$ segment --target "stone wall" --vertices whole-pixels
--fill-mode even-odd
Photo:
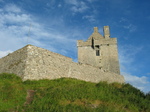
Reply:
[[[31,80],[38,79],[54,79],[64,77],[68,76],[67,75],[69,70],[68,68],[71,63],[72,63],[72,59],[56,53],[37,47],[29,45],[27,49],[27,58],[26,63],[25,74],[24,80],[31,79]]]
[[[115,38],[110,38],[109,29],[108,25],[107,27],[106,25],[104,28],[104,34],[106,35],[102,36],[99,32],[98,34],[98,28],[94,28],[94,31],[90,37],[85,42],[81,40],[78,40],[77,44],[78,48],[78,61],[79,63],[88,64],[93,66],[98,67],[104,70],[104,71],[111,72],[118,74],[120,74],[120,70],[118,56],[117,39]]]
[[[27,47],[25,47],[23,48],[18,50],[12,53],[11,53],[4,57],[0,59],[0,73],[13,73],[18,75],[23,78],[23,76],[25,72],[25,70],[24,70],[26,67],[27,51]]]
[[[3,58],[0,59],[0,73],[6,72],[7,73],[14,73],[21,77],[24,80],[29,80],[50,79],[55,79],[64,77],[80,79],[81,80],[93,82],[106,81],[110,82],[108,83],[115,82],[124,83],[124,77],[120,75],[114,73],[108,72],[106,72],[96,67],[94,67],[90,65],[85,64],[81,64],[73,62],[71,58],[55,53],[52,52],[45,49],[44,49],[30,45],[28,45],[23,48],[16,51]]]

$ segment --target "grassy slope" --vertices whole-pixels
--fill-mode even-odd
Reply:
[[[145,95],[139,90],[135,88],[128,84],[124,84],[122,85],[117,83],[109,84],[105,83],[107,82],[101,82],[97,84],[94,83],[86,82],[74,79],[69,79],[63,78],[55,80],[48,80],[32,81],[28,81],[22,82],[20,78],[15,75],[11,74],[0,74],[0,112],[11,111],[16,111],[23,112],[21,111],[30,112],[83,112],[119,112],[150,112],[150,99],[149,95]],[[34,90],[36,91],[32,103],[25,106],[24,105],[24,104],[26,100],[27,90]]]

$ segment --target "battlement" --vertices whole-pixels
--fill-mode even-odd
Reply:
[[[111,38],[107,39],[102,39],[99,41],[100,40],[95,40],[94,43],[96,45],[102,45],[100,46],[105,45],[114,45],[115,44],[116,46],[117,42],[117,39],[115,38]],[[88,38],[88,40],[84,42],[83,40],[78,40],[77,43],[77,47],[86,46],[92,46],[92,40],[89,40]]]

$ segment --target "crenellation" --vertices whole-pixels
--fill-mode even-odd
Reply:
[[[110,35],[109,26],[104,26],[104,30],[103,28],[104,34],[104,38],[106,39],[110,39]]]
[[[90,40],[85,41],[85,42],[82,40],[78,40],[77,43],[77,47],[82,46],[91,46],[92,44]]]
[[[98,40],[94,40],[94,44],[97,45],[109,45],[107,44],[111,45],[109,44],[116,45],[117,43],[117,39],[115,38],[112,38],[108,39],[104,39]],[[77,47],[86,46],[92,46],[92,44],[91,40],[88,40],[84,42],[83,40],[78,40],[77,43]]]

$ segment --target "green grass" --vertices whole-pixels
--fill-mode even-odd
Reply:
[[[10,111],[19,112],[73,112],[150,112],[150,94],[145,95],[139,90],[133,87],[129,84],[120,84],[116,83],[108,84],[105,82],[101,82],[97,84],[78,80],[74,79],[63,78],[54,80],[47,80],[31,81],[27,81],[23,82],[20,78],[13,74],[8,74],[4,73],[6,74],[0,74],[0,112],[12,112]],[[33,101],[29,104],[25,106],[27,91],[30,90],[34,90],[35,92]]]

